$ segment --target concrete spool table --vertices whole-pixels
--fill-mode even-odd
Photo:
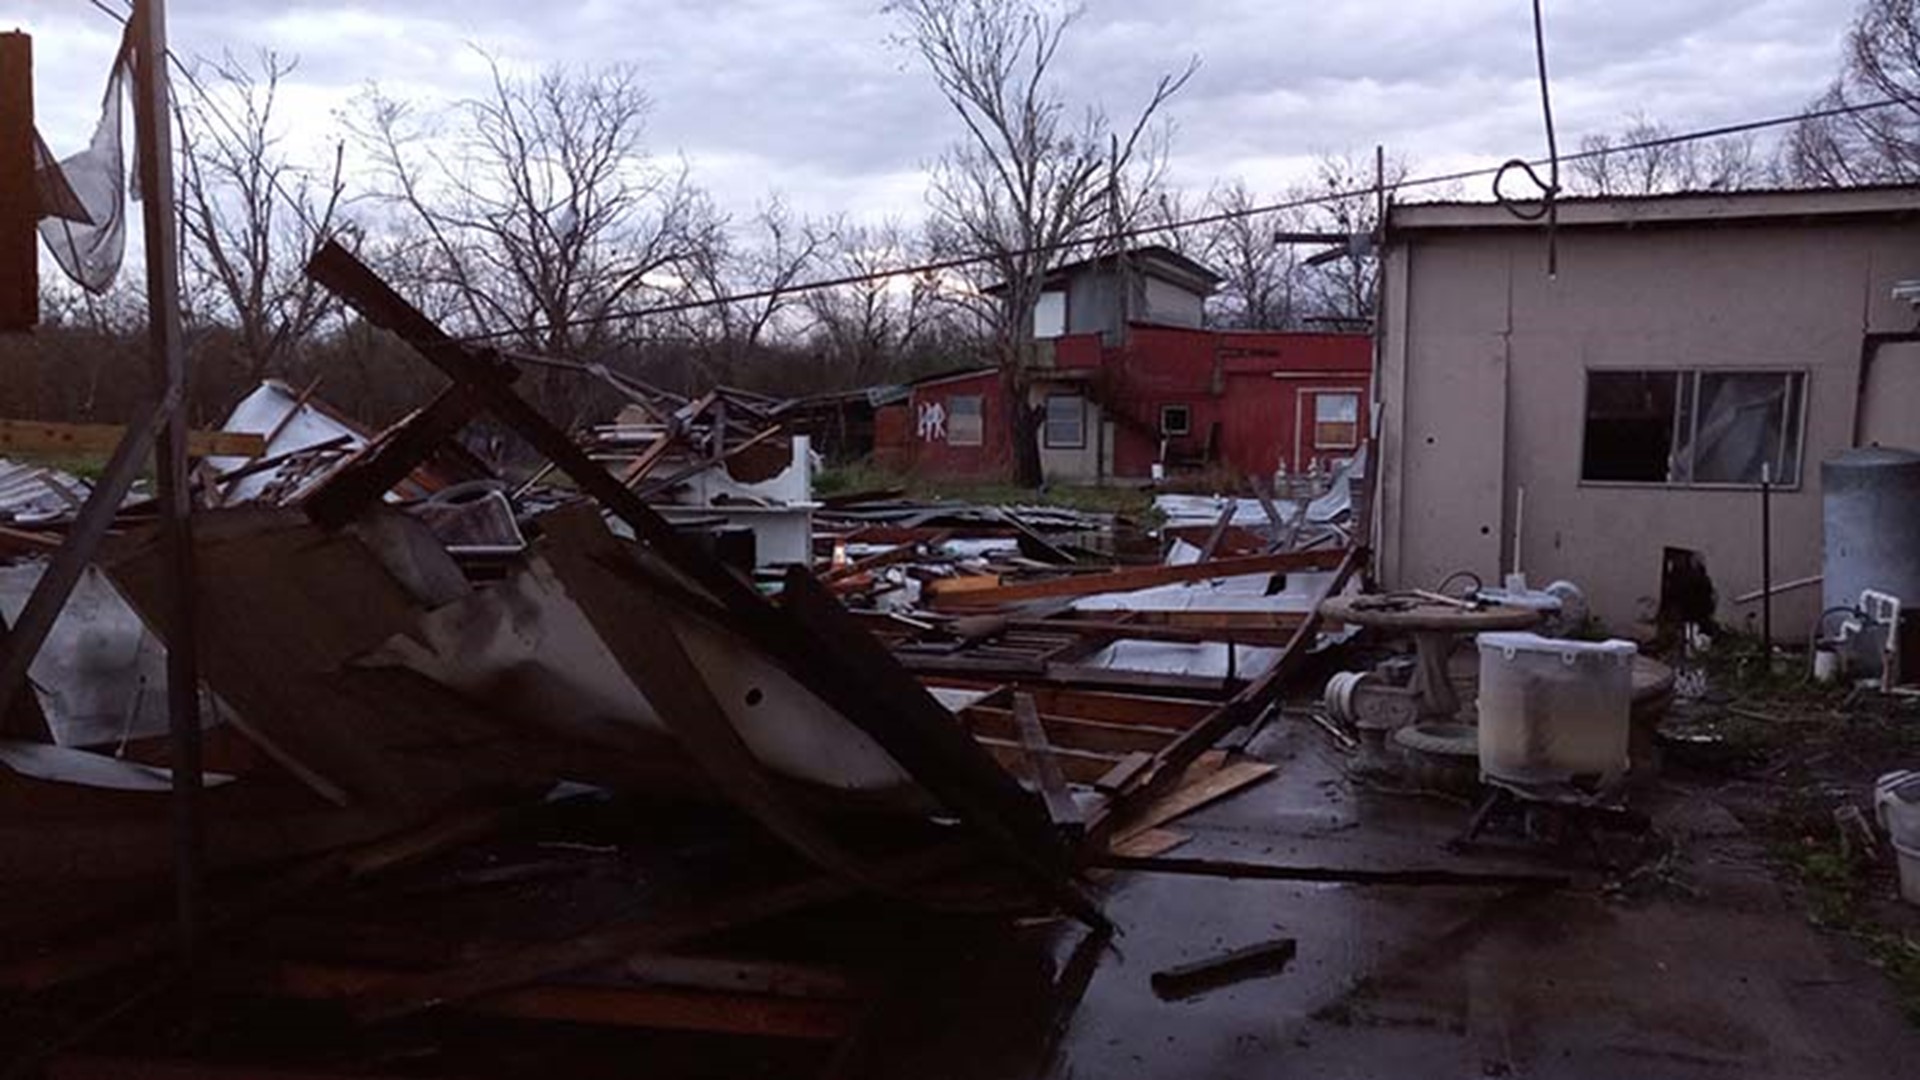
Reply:
[[[1448,674],[1447,663],[1459,636],[1495,631],[1527,630],[1539,625],[1546,612],[1515,606],[1458,601],[1432,594],[1412,593],[1387,593],[1335,596],[1322,602],[1319,609],[1323,620],[1387,632],[1407,633],[1415,640],[1416,664],[1412,682],[1422,717],[1450,721],[1460,709],[1460,700]]]

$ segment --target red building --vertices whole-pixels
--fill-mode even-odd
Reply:
[[[1041,347],[1028,401],[1045,412],[1039,435],[1043,468],[1050,481],[1149,480],[1158,464],[1167,475],[1204,470],[1265,475],[1323,467],[1353,455],[1366,435],[1370,403],[1371,338],[1365,334],[1209,330],[1199,327],[1200,304],[1218,281],[1206,268],[1162,247],[1130,252],[1123,265],[1108,257],[1055,270],[1035,317]],[[977,369],[920,380],[878,447],[895,462],[926,474],[986,477],[1006,475],[1010,464],[1006,400],[997,370]]]

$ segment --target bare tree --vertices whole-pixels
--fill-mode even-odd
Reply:
[[[737,380],[742,363],[778,336],[787,317],[804,311],[793,288],[809,276],[822,257],[826,241],[819,226],[793,214],[777,196],[760,205],[744,234],[721,231],[691,252],[678,273],[684,285],[676,299],[702,301],[702,305],[678,314],[672,321],[691,347],[707,383],[728,384]],[[720,302],[724,297],[752,294],[753,300]]]
[[[1708,140],[1668,141],[1674,134],[1668,127],[1642,113],[1634,113],[1620,130],[1583,137],[1579,146],[1584,155],[1568,163],[1570,189],[1577,194],[1605,196],[1640,195],[1690,191],[1728,191],[1754,187],[1771,179],[1751,132]]]
[[[1077,254],[1074,246],[1151,203],[1165,144],[1152,125],[1157,112],[1189,79],[1197,64],[1161,78],[1130,123],[1117,128],[1097,105],[1073,112],[1054,84],[1053,62],[1078,12],[1038,0],[897,0],[886,7],[903,26],[903,41],[920,55],[943,96],[960,120],[966,135],[936,163],[929,192],[931,237],[948,253],[983,256],[997,288],[985,310],[991,322],[994,358],[1002,373],[1016,482],[1033,487],[1041,482],[1037,410],[1028,404],[1033,337],[1031,315],[1049,268]]]
[[[1915,0],[1864,0],[1848,35],[1841,72],[1829,89],[1809,106],[1810,114],[1890,99],[1897,104],[1840,115],[1810,116],[1789,133],[1782,146],[1780,169],[1787,181],[1810,186],[1835,186],[1874,183],[1910,183],[1920,179],[1920,3]]]
[[[359,102],[351,125],[381,184],[378,195],[396,214],[402,243],[389,253],[462,329],[509,333],[514,344],[563,358],[591,357],[610,347],[623,331],[615,316],[684,285],[722,226],[682,167],[663,167],[648,156],[642,137],[650,102],[629,65],[590,69],[550,68],[530,77],[513,76],[489,56],[489,93],[457,104],[451,111],[424,114],[371,88]],[[579,411],[583,402],[568,374],[545,369],[535,380],[535,392],[549,409]]]
[[[926,274],[889,275],[887,269],[920,261],[925,249],[925,239],[913,236],[895,220],[872,226],[841,221],[831,231],[831,246],[825,257],[825,274],[830,277],[859,277],[852,285],[809,292],[804,302],[812,318],[810,344],[847,385],[891,377],[943,315],[938,278]]]
[[[318,174],[291,164],[280,149],[284,133],[276,115],[281,81],[296,68],[296,60],[263,50],[248,64],[228,55],[219,63],[204,64],[194,95],[177,98],[180,202],[189,307],[203,343],[217,326],[231,331],[239,365],[235,374],[245,388],[280,370],[335,306],[333,298],[303,273],[307,258],[324,238],[342,228],[342,158],[338,146],[329,170]]]
[[[1316,160],[1313,180],[1290,191],[1291,201],[1311,203],[1301,208],[1297,221],[1307,231],[1349,237],[1347,246],[1321,249],[1304,257],[1295,274],[1295,311],[1302,320],[1329,322],[1337,326],[1361,326],[1372,320],[1379,266],[1371,242],[1380,225],[1379,208],[1384,196],[1389,196],[1410,174],[1410,163],[1391,153],[1377,164],[1372,155],[1322,153]]]
[[[1225,279],[1210,306],[1210,318],[1215,324],[1236,329],[1282,329],[1295,324],[1295,289],[1300,268],[1299,256],[1294,245],[1275,243],[1275,229],[1292,227],[1299,215],[1253,214],[1261,202],[1241,179],[1210,192],[1203,211],[1206,216],[1231,215],[1200,229],[1197,250],[1191,253]]]

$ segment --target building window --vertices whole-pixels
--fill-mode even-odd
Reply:
[[[981,395],[953,395],[947,399],[947,441],[950,445],[963,446],[978,446],[984,443],[984,421]]]
[[[1682,486],[1759,485],[1764,469],[1774,484],[1798,485],[1806,377],[1803,371],[1666,370],[1662,371],[1588,371],[1581,476],[1584,481]]]
[[[1033,316],[1033,330],[1035,338],[1049,338],[1063,336],[1066,332],[1067,293],[1059,290],[1048,290],[1041,293],[1034,307]]]
[[[1191,418],[1189,406],[1182,404],[1177,405],[1163,405],[1160,412],[1160,424],[1161,434],[1166,437],[1185,436],[1191,434]]]
[[[1360,397],[1358,393],[1344,392],[1328,393],[1315,394],[1313,440],[1314,448],[1324,450],[1348,450],[1358,447]]]
[[[1049,449],[1081,449],[1085,447],[1085,401],[1078,395],[1056,395],[1047,396],[1042,446]]]

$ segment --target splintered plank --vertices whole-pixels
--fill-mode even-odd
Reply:
[[[1278,767],[1269,763],[1238,760],[1196,780],[1190,781],[1151,801],[1126,818],[1114,834],[1116,841],[1121,842],[1134,835],[1157,827],[1262,780],[1274,773]]]
[[[810,998],[598,981],[567,981],[529,985],[478,997],[462,1004],[461,1011],[504,1017],[601,1025],[827,1041],[847,1035],[858,1013],[858,1002],[817,997]],[[295,998],[322,999],[349,998],[381,983],[388,973],[370,969],[316,965],[286,965],[275,972],[269,989]]]
[[[1191,835],[1171,829],[1149,828],[1132,834],[1125,839],[1114,844],[1110,850],[1113,855],[1138,858],[1147,858],[1160,855],[1184,844],[1191,839]]]
[[[1074,783],[1090,785],[1114,766],[1119,760],[1117,755],[1059,747],[1055,747],[1050,751],[1067,778]],[[1028,758],[1016,740],[979,736],[976,740],[1002,768],[1015,775],[1030,775]]]
[[[390,1019],[527,985],[649,951],[663,951],[721,931],[766,920],[852,895],[855,886],[833,877],[816,876],[612,925],[561,941],[499,951],[457,968],[434,972],[391,976],[353,994],[351,1009],[362,1022]],[[907,855],[874,871],[877,876],[902,887],[963,864],[964,854],[950,848],[939,848]]]
[[[461,386],[445,388],[433,401],[388,430],[379,441],[327,478],[303,502],[312,519],[332,529],[344,525],[379,503],[390,489],[400,483],[478,415],[480,403]]]
[[[1099,573],[1069,575],[1040,581],[995,587],[957,586],[950,583],[967,579],[948,579],[931,582],[928,586],[937,606],[992,606],[1038,599],[1092,595],[1098,593],[1131,591],[1160,585],[1263,573],[1330,569],[1337,566],[1344,552],[1337,550],[1295,552],[1222,559],[1186,565],[1138,567]]]
[[[1466,887],[1505,889],[1557,889],[1571,884],[1571,876],[1558,873],[1484,871],[1443,868],[1392,868],[1388,869],[1291,865],[1136,854],[1116,851],[1092,858],[1092,865],[1106,869],[1243,880],[1299,881],[1364,885],[1401,886]]]
[[[1151,752],[1157,750],[1179,734],[1180,729],[1073,719],[1046,712],[1041,717],[1049,733],[1049,742],[1063,748],[1125,754],[1140,751]],[[1003,739],[1018,738],[1015,715],[1011,710],[975,704],[962,711],[961,716],[976,734]]]
[[[1076,834],[1084,829],[1085,817],[1070,791],[1030,694],[1015,693],[1013,715],[1021,746],[1034,776],[1051,820],[1056,827]]]

